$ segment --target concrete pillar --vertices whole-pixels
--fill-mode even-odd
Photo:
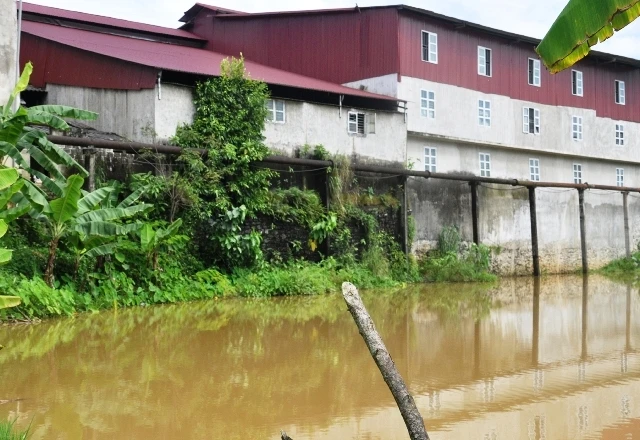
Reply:
[[[89,175],[85,182],[85,189],[90,192],[94,191],[96,188],[96,168],[95,164],[96,158],[96,149],[93,147],[88,147],[84,149],[84,166],[87,171]]]
[[[0,104],[5,104],[16,82],[17,19],[17,8],[15,0],[0,0]]]

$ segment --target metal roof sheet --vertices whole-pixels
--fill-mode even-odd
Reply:
[[[24,21],[22,27],[22,32],[75,48],[138,64],[166,70],[211,76],[220,76],[220,62],[229,56],[198,48],[166,44],[147,40],[137,39],[35,22]],[[245,60],[245,67],[251,78],[261,80],[269,84],[374,99],[392,101],[401,101],[396,98],[372,93],[277,69]]]
[[[206,41],[200,37],[187,31],[169,28],[130,21],[97,15],[78,12],[28,3],[23,3],[23,12],[28,13],[52,17],[89,23],[116,28],[132,30],[148,33],[178,37],[194,40]]]

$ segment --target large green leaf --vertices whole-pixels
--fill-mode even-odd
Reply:
[[[13,159],[17,164],[25,169],[29,169],[29,164],[23,157],[20,151],[16,148],[15,144],[9,142],[1,141],[0,139],[0,157],[9,157]]]
[[[50,202],[51,210],[53,214],[53,220],[59,224],[64,224],[75,216],[78,210],[78,202],[81,196],[81,188],[84,182],[83,178],[77,175],[73,175],[68,178],[63,191],[63,196]]]
[[[12,254],[13,250],[8,249],[0,248],[0,264],[4,264],[10,261],[12,257]]]
[[[17,170],[13,168],[2,168],[0,171],[0,190],[7,188],[14,184],[19,178],[19,174]]]
[[[23,131],[28,121],[27,112],[24,108],[20,107],[15,113],[6,116],[2,118],[0,126],[0,141],[9,142],[7,143],[15,144],[18,138]]]
[[[19,93],[25,90],[28,86],[29,81],[31,74],[33,70],[33,66],[31,62],[27,62],[24,68],[20,78],[18,82],[15,86],[4,109],[4,116],[7,116],[11,110],[12,105]]]
[[[81,198],[78,203],[78,214],[81,215],[93,209],[107,199],[114,190],[114,188],[110,187],[104,187],[106,188],[101,188],[90,193]]]
[[[160,229],[157,231],[158,239],[159,240],[169,237],[171,237],[177,233],[182,224],[182,219],[178,219],[172,223],[165,229]]]
[[[36,186],[28,180],[23,180],[24,184],[22,188],[21,192],[28,201],[33,205],[37,212],[52,212],[48,201],[44,193]]]
[[[40,134],[38,139],[38,143],[48,157],[56,163],[77,169],[82,177],[86,178],[88,174],[87,170],[83,167],[71,156],[62,148],[48,140],[45,133],[38,130]]]
[[[0,220],[0,238],[4,236],[6,233],[8,229],[8,225],[7,224],[4,220]]]
[[[127,228],[124,227],[115,223],[104,221],[93,221],[89,222],[77,223],[70,226],[69,230],[90,236],[93,235],[98,235],[106,237],[110,237],[118,235],[123,235],[127,233]]]
[[[605,40],[624,27],[640,15],[640,0],[570,0],[536,49],[546,67],[554,74],[571,66],[588,54],[590,47]]]
[[[140,232],[141,244],[142,249],[146,251],[151,250],[155,247],[156,243],[156,233],[150,223],[146,223],[142,228]]]
[[[153,205],[149,204],[139,204],[141,205],[136,205],[126,208],[105,208],[87,212],[77,217],[76,222],[78,223],[96,221],[109,221],[127,218],[139,213],[147,211],[153,208]]]
[[[83,255],[83,257],[94,257],[110,255],[114,253],[117,248],[119,244],[118,242],[111,242],[113,243],[102,244],[104,245],[94,247],[86,251]]]
[[[26,214],[30,212],[33,208],[31,204],[25,198],[22,201],[11,208],[7,209],[0,210],[0,218],[9,223]]]
[[[69,129],[69,126],[65,120],[55,115],[47,113],[37,112],[33,112],[32,109],[28,109],[28,123],[47,126],[57,130],[66,131]]]
[[[29,114],[49,114],[64,118],[70,118],[80,120],[97,120],[98,114],[94,112],[79,109],[72,107],[60,105],[42,105],[38,106],[29,107]]]
[[[21,298],[16,296],[0,296],[0,309],[15,307],[21,304]]]
[[[147,190],[151,186],[147,185],[139,188],[126,197],[121,203],[116,206],[119,208],[126,208],[130,206],[142,197]]]
[[[21,190],[25,183],[25,179],[20,179],[11,186],[0,191],[0,209],[3,209],[12,198],[15,194]]]

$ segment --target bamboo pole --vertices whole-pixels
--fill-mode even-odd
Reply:
[[[531,234],[532,255],[533,263],[533,275],[537,277],[540,276],[540,270],[539,251],[538,242],[537,219],[536,198],[535,191],[535,187],[528,187],[529,196],[530,212]]]
[[[478,222],[479,224],[478,201],[478,182],[470,182],[471,194],[472,221],[473,241],[476,245],[480,245],[479,236],[479,229]]]
[[[622,193],[623,197],[624,224],[625,244],[626,257],[629,258],[631,257],[630,242],[630,235],[629,218],[628,201],[628,197],[629,193],[625,191]]]
[[[349,310],[371,354],[394,398],[403,418],[411,440],[429,440],[423,419],[418,410],[415,403],[395,365],[387,349],[361,299],[357,289],[353,284],[346,282],[342,284],[342,293]]]
[[[587,244],[586,237],[585,212],[584,205],[584,189],[578,189],[579,199],[579,206],[580,228],[581,249],[582,263],[582,270],[583,274],[588,274]]]

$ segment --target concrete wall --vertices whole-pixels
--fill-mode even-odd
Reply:
[[[321,143],[329,152],[356,156],[370,159],[404,163],[406,159],[406,128],[403,115],[396,112],[377,112],[360,109],[354,109],[343,107],[341,116],[339,107],[292,101],[285,101],[285,123],[266,122],[264,134],[266,144],[270,147],[288,154],[292,154],[298,149],[307,144],[313,146]],[[356,135],[348,133],[347,127],[348,113],[351,109],[371,115],[375,115],[376,121],[375,134]]]
[[[0,104],[4,105],[16,82],[16,69],[15,65],[16,61],[17,29],[17,17],[15,0],[0,0]]]
[[[193,88],[184,86],[164,83],[161,89],[161,99],[157,99],[157,92],[155,103],[155,130],[158,142],[168,141],[175,133],[178,126],[192,122],[195,111],[195,107],[193,103]]]

